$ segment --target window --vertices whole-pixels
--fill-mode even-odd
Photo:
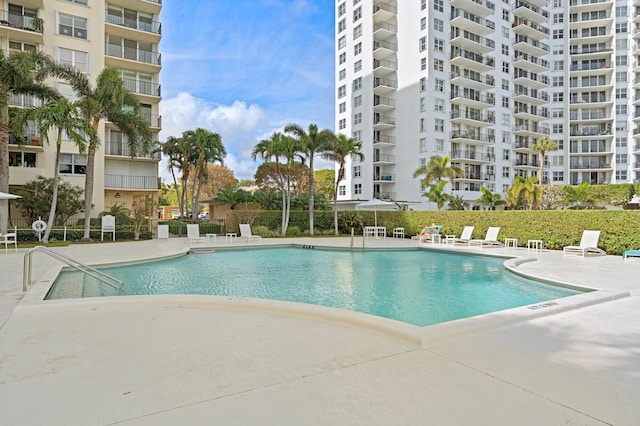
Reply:
[[[346,128],[346,119],[340,119],[339,122],[339,129],[342,130]]]
[[[346,96],[346,87],[347,86],[343,85],[338,88],[338,98],[341,98]]]
[[[338,41],[338,48],[341,49],[345,47],[346,45],[346,36],[341,36]]]
[[[510,156],[510,151],[507,149],[503,149],[503,160],[509,160]]]
[[[420,138],[419,141],[419,152],[426,152],[427,148],[427,142],[426,138]]]
[[[564,108],[552,108],[552,118],[563,118],[564,116]]]
[[[511,177],[510,176],[510,168],[508,167],[504,167],[503,165],[502,172],[502,177],[507,178]]]
[[[362,123],[362,113],[355,113],[354,116],[353,121],[354,125],[357,125]]]
[[[627,6],[616,6],[615,11],[616,17],[625,17],[625,19],[628,15],[628,10]]]
[[[338,15],[339,17],[343,16],[346,12],[346,5],[347,4],[343,3],[338,6]]]
[[[620,72],[616,72],[616,82],[627,82],[627,73],[626,71],[622,71]]]
[[[564,21],[564,14],[562,13],[556,13],[558,14],[553,14],[553,22],[554,24],[563,23]]]
[[[422,71],[426,70],[427,66],[427,61],[426,57],[422,57],[420,60],[420,67],[421,71]]]
[[[508,21],[510,21],[510,13],[507,9],[503,9],[502,12],[502,16],[503,20]]]
[[[339,64],[342,64],[346,62],[346,52],[345,54],[344,52],[339,55]]]
[[[616,65],[623,66],[629,65],[628,64],[628,60],[627,56],[616,56]]]
[[[444,30],[444,25],[443,21],[437,18],[434,18],[434,30],[439,32],[443,32]]]
[[[616,164],[627,164],[627,154],[616,154],[615,158],[616,160]]]
[[[502,54],[507,55],[508,57],[509,53],[509,46],[505,44],[502,44],[501,47]]]
[[[357,95],[359,96],[355,96],[354,99],[353,105],[354,107],[358,107],[362,105],[362,95]]]
[[[427,21],[425,17],[422,17],[420,23],[420,27],[421,31],[427,30],[426,29],[426,23]]]
[[[435,98],[434,101],[434,110],[436,111],[443,112],[445,107],[445,103],[444,99],[439,98]]]
[[[361,19],[362,15],[362,7],[360,6],[355,9],[354,8],[353,17],[353,22],[355,22],[360,19]]]
[[[420,92],[422,92],[426,91],[426,77],[425,79],[424,77],[420,79]]]
[[[620,38],[618,39],[616,39],[616,49],[620,50],[624,50],[628,48],[627,38]]]
[[[502,133],[502,142],[508,144],[512,143],[511,142],[511,133],[506,131]]]
[[[362,79],[363,78],[359,77],[353,80],[353,91],[356,91],[362,89]]]
[[[552,156],[552,165],[555,166],[564,166],[564,157],[562,156]]]
[[[627,89],[625,88],[616,88],[616,99],[626,99],[627,97]]]
[[[621,104],[623,105],[616,105],[616,114],[619,115],[627,115],[627,105],[625,104]]]
[[[434,127],[435,131],[440,132],[444,132],[444,120],[435,118],[437,119],[434,120]]]
[[[425,97],[421,97],[419,103],[420,101],[420,112],[425,112],[426,110],[426,99]]]
[[[88,4],[88,0],[63,0],[72,3],[86,5]]]
[[[557,29],[552,31],[552,38],[555,39],[563,39],[564,37],[564,30],[562,29]]]
[[[362,141],[362,133],[360,130],[356,130],[352,132],[352,138],[356,141]]]
[[[616,121],[615,124],[615,130],[618,132],[627,132],[628,130],[628,125],[626,121]]]
[[[26,167],[35,168],[36,166],[37,156],[35,152],[9,151],[9,167]]]
[[[339,113],[344,113],[346,110],[346,104],[345,102],[341,102],[339,105]]]
[[[502,97],[502,106],[509,109],[510,103],[509,97],[503,96]]]
[[[435,87],[435,91],[440,92],[444,92],[444,80],[440,79],[435,79],[435,83],[434,81]]]
[[[362,52],[362,45],[360,41],[359,43],[355,44],[354,47],[354,56],[356,56]]]
[[[419,51],[422,52],[426,50],[427,49],[426,44],[426,37],[421,37],[419,40]]]
[[[553,102],[563,102],[564,98],[564,92],[555,92],[552,94]]]
[[[510,71],[510,64],[506,61],[502,63],[502,71],[506,73],[509,73]]]
[[[556,71],[560,71],[564,70],[564,61],[562,60],[558,60],[560,61],[553,61],[553,70]]]
[[[358,195],[362,194],[362,184],[355,184],[354,187],[354,194]]]
[[[563,7],[563,1],[561,0],[553,0],[553,7],[555,8],[559,8]]]
[[[354,63],[354,73],[361,71],[362,67],[362,62],[363,61],[359,60]]]
[[[501,86],[503,90],[509,90],[510,84],[509,85],[509,80],[505,79],[502,79],[501,82]]]
[[[443,12],[444,9],[443,4],[443,0],[434,0],[434,10],[441,12]]]
[[[554,45],[553,48],[553,54],[555,55],[559,55],[563,54],[564,48],[564,46],[562,45]]]
[[[628,31],[628,26],[626,22],[621,22],[623,23],[616,23],[616,33],[627,33]]]
[[[509,38],[510,31],[508,27],[502,27],[502,33],[503,37],[508,38]]]
[[[78,97],[70,84],[61,82],[56,82],[58,92],[63,96],[69,100],[69,101],[74,102],[76,101]]]
[[[353,169],[353,176],[356,177],[361,177],[361,166],[354,166]]]
[[[347,195],[346,194],[346,186],[344,185],[339,185],[338,190],[338,195],[343,196]]]
[[[85,18],[76,17],[71,15],[59,14],[58,17],[58,33],[62,35],[70,36],[76,38],[87,39],[87,19]]]
[[[69,49],[62,48],[58,48],[57,53],[57,60],[58,64],[63,65],[71,66],[76,68],[81,72],[85,74],[89,72],[88,65],[88,53]]]
[[[353,38],[355,39],[359,38],[362,34],[362,26],[361,24],[357,26],[356,26],[353,31]]]
[[[511,122],[511,118],[510,114],[503,113],[502,116],[502,125],[507,126],[509,126]]]
[[[564,180],[564,172],[562,171],[556,171],[552,172],[552,181],[555,182],[563,182]]]
[[[565,149],[564,148],[564,139],[557,139],[553,141],[556,143],[556,144],[559,150]]]
[[[553,124],[552,129],[552,133],[557,134],[563,134],[564,132],[564,128],[563,124]]]
[[[620,138],[616,138],[616,147],[619,148],[626,148],[628,143],[627,137],[618,137]]]
[[[436,71],[440,71],[440,72],[444,71],[444,61],[440,59],[434,58],[434,70]]]
[[[420,118],[419,123],[419,131],[421,132],[425,132],[427,131],[426,124],[426,119],[424,118]]]
[[[86,172],[86,163],[87,159],[85,155],[75,154],[71,154],[61,153],[59,163],[59,173],[63,174],[84,175]]]
[[[436,38],[434,38],[434,47],[435,51],[442,52],[444,52],[444,40]]]
[[[616,170],[616,180],[621,180],[626,181],[627,179],[627,171],[625,170]]]
[[[339,21],[338,26],[338,33],[340,33],[346,29],[346,21],[347,20],[343,19]]]
[[[345,79],[346,77],[346,69],[343,69],[339,71],[339,80],[341,81]]]
[[[436,152],[443,152],[444,150],[444,139],[435,139],[435,146],[434,148]]]
[[[427,0],[421,0],[421,10],[425,10],[427,6]]]
[[[563,76],[556,76],[552,78],[552,86],[555,87],[563,87],[564,85],[564,81]]]

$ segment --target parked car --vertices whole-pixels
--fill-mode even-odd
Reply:
[[[198,218],[201,220],[209,220],[209,212],[201,212],[198,214]]]

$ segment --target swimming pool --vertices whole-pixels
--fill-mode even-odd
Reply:
[[[300,248],[270,248],[266,249],[220,250],[205,254],[192,254],[165,261],[107,268],[101,270],[125,282],[123,289],[129,295],[158,294],[194,294],[232,296],[281,300],[308,303],[358,311],[422,326],[518,307],[578,294],[577,291],[547,285],[524,279],[505,271],[502,259],[419,250],[384,251],[313,250]],[[118,292],[79,272],[61,272],[46,299],[78,297],[118,296]]]

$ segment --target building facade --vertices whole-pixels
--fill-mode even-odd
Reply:
[[[148,122],[156,140],[161,129],[158,107],[161,97],[159,74],[161,69],[159,46],[161,38],[161,26],[160,22],[161,0],[28,0],[0,1],[0,44],[6,53],[15,50],[39,50],[51,56],[59,63],[73,66],[85,73],[94,85],[97,77],[106,66],[120,70],[125,87],[137,96],[141,105],[141,114]],[[100,147],[96,155],[93,208],[93,217],[117,202],[129,207],[138,199],[148,195],[156,197],[159,191],[158,170],[160,154],[132,157],[126,139],[120,130],[111,123],[103,120],[99,128]],[[12,137],[10,141],[10,185],[22,185],[40,176],[53,177],[57,166],[64,180],[84,188],[86,158],[71,141],[63,141],[60,162],[55,165],[55,144],[46,145],[31,126],[24,141],[19,141]],[[13,96],[9,105],[16,107],[36,105],[40,101],[28,96]],[[74,101],[74,93],[69,85],[61,81],[51,81],[52,85],[62,94]]]
[[[482,186],[504,196],[516,176],[538,176],[541,156],[530,148],[540,137],[549,136],[560,148],[546,154],[542,181],[551,184],[593,184],[638,182],[640,176],[640,2],[600,0],[499,0],[336,0],[336,131],[362,141],[365,161],[349,163],[347,174],[339,189],[339,198],[343,203],[374,198],[416,203],[417,208],[429,208],[413,172],[435,155],[451,157],[452,164],[464,170],[465,176],[446,186],[446,191],[471,202],[480,198]]]

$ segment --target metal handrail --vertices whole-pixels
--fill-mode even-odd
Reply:
[[[84,264],[61,253],[43,246],[37,246],[25,252],[23,267],[23,292],[26,292],[28,286],[31,282],[32,268],[32,253],[38,251],[46,254],[80,271],[113,288],[118,290],[121,294],[125,294],[121,287],[124,283],[116,278],[111,276],[88,265]]]

